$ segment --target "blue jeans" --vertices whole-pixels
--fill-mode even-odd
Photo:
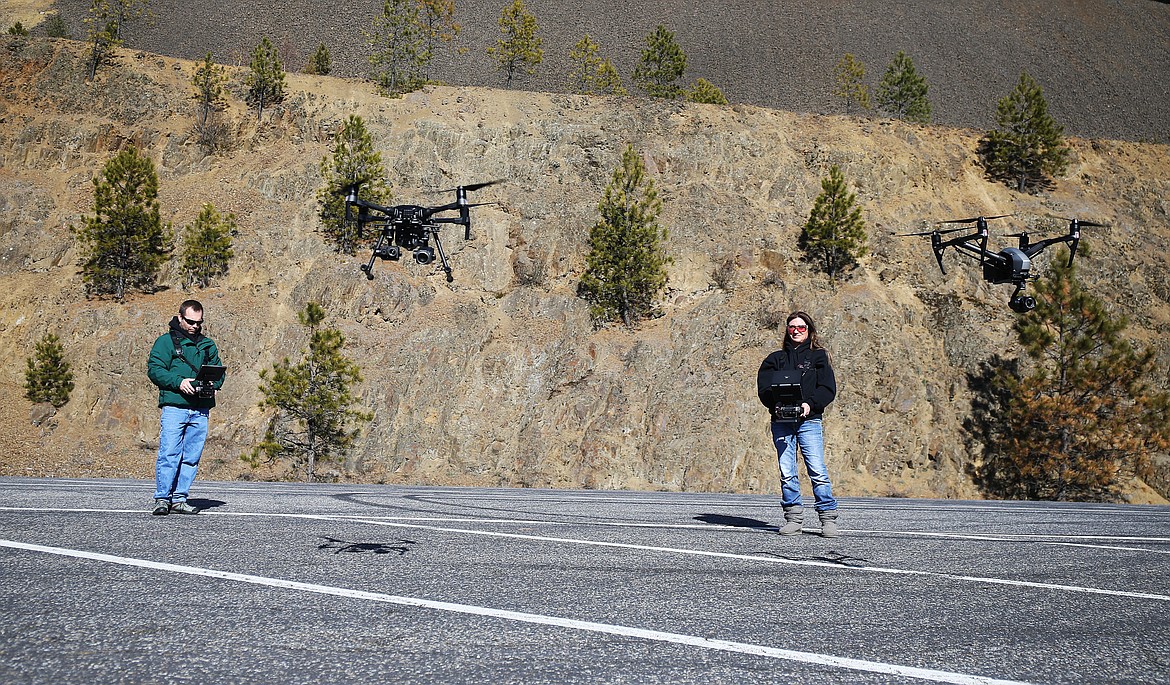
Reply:
[[[208,431],[209,409],[187,409],[164,405],[161,412],[159,448],[156,464],[156,490],[153,498],[177,502],[185,502],[195,476]]]
[[[798,446],[804,461],[806,471],[812,484],[816,511],[828,511],[837,509],[837,501],[833,498],[831,485],[824,458],[824,445],[821,419],[817,418],[794,423],[771,422],[771,429],[774,443],[778,453],[779,468],[781,476],[782,504],[786,507],[802,504],[797,466],[797,450]]]

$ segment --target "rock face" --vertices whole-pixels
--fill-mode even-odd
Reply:
[[[781,342],[777,322],[795,308],[810,312],[824,335],[838,374],[841,393],[826,414],[828,458],[840,494],[978,497],[967,472],[978,454],[962,427],[973,396],[967,380],[991,354],[1015,355],[1008,287],[984,284],[974,266],[948,254],[948,275],[939,274],[926,242],[894,236],[946,218],[1015,213],[999,232],[1059,225],[1042,217],[1073,216],[1111,223],[1092,236],[1081,276],[1130,321],[1133,336],[1169,362],[1170,295],[1164,260],[1170,240],[1170,153],[1161,145],[1075,139],[1069,173],[1041,196],[1022,195],[984,179],[974,155],[979,132],[880,120],[794,114],[747,106],[701,106],[634,98],[599,98],[434,86],[397,100],[379,97],[366,83],[289,74],[289,98],[258,125],[240,101],[243,71],[232,72],[234,149],[208,157],[192,142],[191,62],[127,51],[92,84],[82,81],[83,45],[66,41],[4,39],[0,44],[0,380],[0,473],[150,476],[157,437],[156,393],[145,376],[145,355],[183,298],[194,296],[206,305],[207,329],[231,369],[212,422],[203,475],[212,478],[281,476],[278,470],[249,471],[237,458],[260,439],[267,421],[258,406],[258,372],[306,345],[295,314],[311,300],[324,306],[362,369],[361,404],[375,415],[338,477],[392,482],[723,491],[777,491],[775,455],[753,384],[758,364]],[[70,227],[93,210],[92,177],[124,145],[140,145],[158,166],[163,216],[180,229],[208,202],[238,218],[231,272],[211,289],[188,293],[168,270],[161,291],[118,302],[85,299]],[[319,234],[314,196],[333,134],[349,114],[362,115],[382,155],[397,202],[438,203],[447,199],[426,191],[502,178],[473,199],[499,203],[474,209],[472,241],[455,230],[442,234],[456,271],[451,285],[434,266],[379,261],[371,282],[357,268],[367,255],[339,256]],[[636,328],[595,327],[575,294],[598,201],[627,143],[640,151],[663,199],[673,265],[658,316]],[[847,279],[834,286],[799,257],[797,237],[831,164],[840,165],[868,220],[870,253]],[[76,391],[48,428],[33,425],[20,387],[25,360],[46,331],[60,335],[75,372]],[[723,262],[735,265],[724,288],[712,274]]]

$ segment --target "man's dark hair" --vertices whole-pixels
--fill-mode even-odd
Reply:
[[[199,301],[191,299],[183,302],[179,308],[179,314],[181,315],[189,309],[203,313],[203,307]]]

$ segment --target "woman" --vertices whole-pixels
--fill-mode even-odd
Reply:
[[[764,360],[759,371],[759,398],[772,414],[771,431],[778,454],[785,524],[779,531],[781,535],[801,534],[804,516],[796,460],[798,446],[812,484],[816,510],[820,519],[822,537],[838,537],[837,502],[833,497],[831,483],[825,464],[822,425],[822,412],[835,399],[836,383],[828,352],[821,345],[814,322],[809,314],[799,311],[788,315],[783,349],[775,351]],[[797,418],[789,420],[781,416],[775,398],[765,380],[783,371],[799,371],[801,400]]]

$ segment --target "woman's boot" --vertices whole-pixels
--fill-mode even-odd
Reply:
[[[803,508],[801,505],[783,506],[785,521],[785,525],[780,529],[779,534],[786,536],[801,534],[803,521]]]
[[[821,536],[825,538],[835,538],[839,536],[838,526],[836,521],[837,515],[837,510],[818,511],[821,524]]]

